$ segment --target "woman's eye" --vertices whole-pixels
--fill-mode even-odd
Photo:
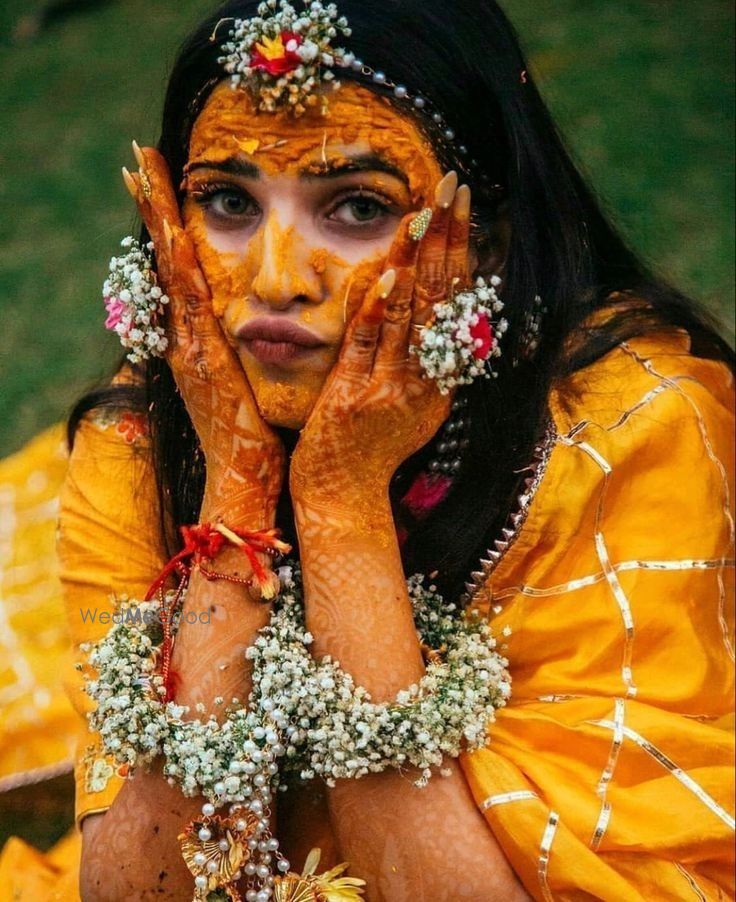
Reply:
[[[330,217],[334,221],[349,226],[359,226],[363,224],[373,224],[381,220],[390,213],[389,208],[386,204],[373,197],[356,195],[341,202],[334,210]]]
[[[244,191],[230,187],[221,187],[202,190],[194,195],[198,203],[205,207],[207,215],[224,224],[239,226],[259,215],[261,211],[259,206],[251,196]]]

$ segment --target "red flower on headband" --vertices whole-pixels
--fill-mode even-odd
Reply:
[[[276,38],[263,37],[261,42],[256,44],[252,52],[250,65],[252,69],[262,70],[275,77],[281,76],[292,71],[302,65],[302,61],[296,50],[303,42],[303,36],[285,30]]]
[[[486,360],[491,352],[493,344],[493,329],[486,314],[482,313],[478,315],[478,323],[470,328],[470,335],[474,341],[479,339],[482,343],[473,350],[473,357],[477,360]]]

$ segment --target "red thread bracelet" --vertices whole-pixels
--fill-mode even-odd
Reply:
[[[190,526],[182,526],[180,531],[184,541],[184,547],[170,559],[146,593],[145,600],[149,601],[158,594],[161,605],[161,620],[163,632],[163,640],[160,651],[162,676],[165,689],[164,702],[173,701],[180,676],[171,667],[173,644],[172,623],[180,605],[193,568],[197,567],[208,580],[222,579],[227,581],[258,588],[262,599],[269,600],[275,597],[279,590],[278,577],[258,560],[257,553],[273,556],[290,553],[292,547],[279,539],[280,531],[276,529],[252,530],[228,527],[221,523],[213,524],[206,523]],[[246,555],[254,575],[248,578],[227,575],[202,567],[203,561],[212,561],[226,544],[238,548]],[[168,604],[165,591],[166,580],[177,574],[180,579],[173,598]]]

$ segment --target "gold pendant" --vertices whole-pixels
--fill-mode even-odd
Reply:
[[[183,857],[188,868],[195,878],[206,877],[207,883],[205,887],[196,887],[193,902],[206,902],[211,893],[214,900],[243,902],[235,882],[242,876],[242,867],[251,857],[247,842],[255,833],[258,819],[252,812],[242,811],[231,817],[207,816],[191,821],[178,837]],[[205,828],[211,835],[206,839],[200,838],[199,834]],[[246,827],[240,831],[237,827],[237,821],[245,821]]]
[[[324,897],[315,888],[313,879],[303,877],[292,872],[282,877],[276,878],[273,890],[273,899],[277,902],[320,902]]]

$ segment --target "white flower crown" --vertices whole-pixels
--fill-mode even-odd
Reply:
[[[313,0],[301,14],[286,0],[268,0],[258,6],[258,16],[250,19],[235,19],[229,34],[229,39],[223,46],[224,56],[219,59],[230,76],[234,88],[246,84],[259,96],[259,109],[271,112],[284,105],[298,116],[319,103],[326,109],[325,87],[333,89],[338,85],[331,67],[352,65],[355,57],[342,48],[333,46],[332,41],[339,33],[348,37],[351,33],[346,17],[339,17],[336,5]]]

